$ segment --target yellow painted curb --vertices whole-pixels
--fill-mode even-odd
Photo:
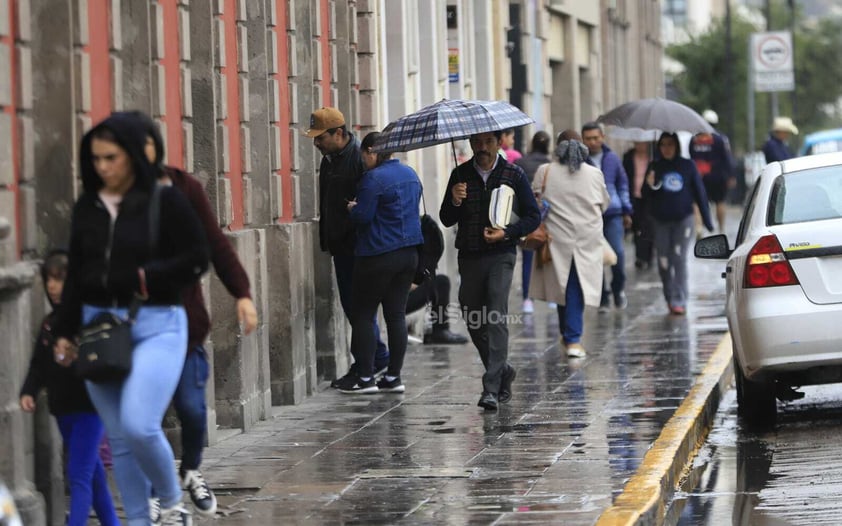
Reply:
[[[689,393],[664,428],[645,456],[640,466],[611,506],[602,513],[596,522],[596,526],[631,526],[641,524],[661,524],[664,516],[667,497],[671,496],[690,462],[707,435],[722,394],[729,389],[733,372],[731,365],[732,345],[730,334],[726,334],[711,357]]]

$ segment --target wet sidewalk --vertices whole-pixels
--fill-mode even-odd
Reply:
[[[557,315],[537,300],[535,312],[510,324],[510,361],[518,370],[512,401],[497,412],[485,412],[476,405],[481,389],[482,366],[473,345],[451,346],[409,345],[403,376],[406,394],[343,395],[323,385],[321,391],[297,406],[275,407],[274,418],[206,449],[203,471],[219,497],[220,509],[215,525],[330,524],[592,524],[623,487],[690,388],[727,329],[724,313],[724,282],[720,277],[722,264],[692,260],[691,265],[691,300],[687,316],[668,316],[656,270],[628,270],[628,310],[586,313],[585,344],[587,358],[568,360],[559,348]],[[510,314],[520,313],[519,285],[514,284]],[[466,334],[463,322],[454,328]]]

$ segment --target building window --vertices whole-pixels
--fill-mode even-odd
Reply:
[[[663,0],[663,15],[673,21],[674,25],[679,26],[685,26],[687,23],[687,0]]]

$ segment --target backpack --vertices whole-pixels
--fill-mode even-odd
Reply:
[[[430,215],[426,213],[420,217],[421,225],[421,229],[424,242],[417,246],[419,255],[417,268],[412,283],[419,285],[434,278],[438,262],[444,251],[444,239],[440,228],[437,222]]]

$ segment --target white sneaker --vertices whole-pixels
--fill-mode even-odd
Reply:
[[[532,300],[528,298],[524,300],[523,301],[522,308],[522,312],[526,314],[530,314],[534,312],[534,304]]]
[[[162,509],[159,523],[152,523],[158,526],[192,526],[192,517],[189,511],[187,511],[180,503],[173,507]]]
[[[149,499],[149,509],[150,519],[153,524],[159,524],[161,520],[161,506],[160,499],[154,497]]]
[[[586,356],[586,352],[583,346],[579,343],[571,343],[565,345],[566,349],[566,356],[573,358],[581,358]]]

